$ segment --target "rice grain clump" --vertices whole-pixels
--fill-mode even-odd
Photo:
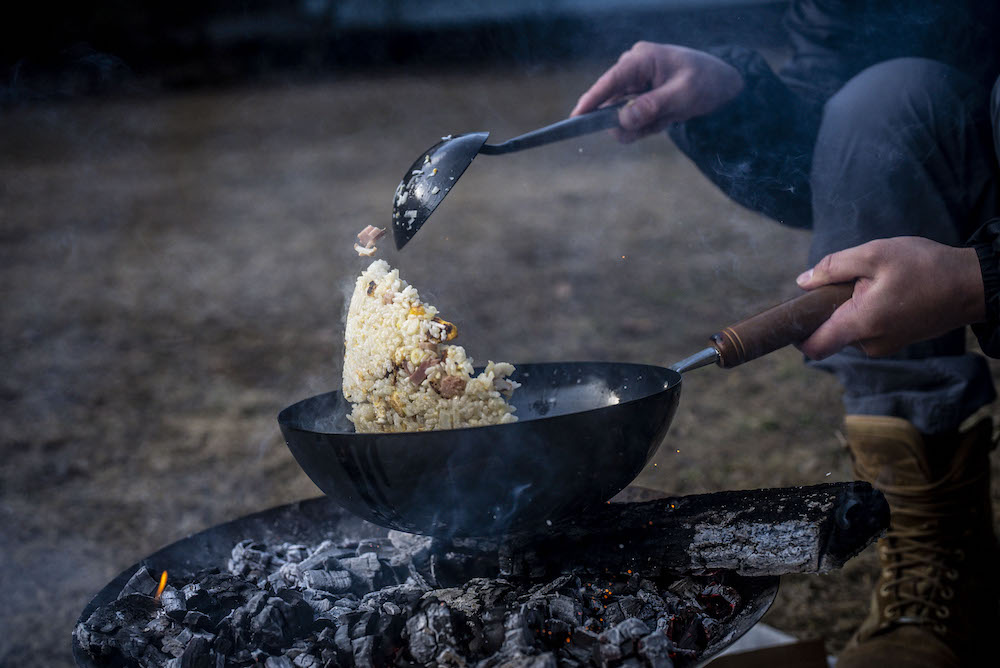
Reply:
[[[457,327],[437,317],[437,308],[420,300],[419,293],[383,260],[375,260],[359,277],[350,303],[345,334],[345,357],[343,377],[343,395],[354,405],[349,417],[358,432],[392,432],[437,430],[515,422],[514,409],[506,400],[519,385],[507,378],[515,369],[512,364],[489,362],[483,372],[473,378],[473,360],[467,356],[463,347],[445,343],[457,337]]]

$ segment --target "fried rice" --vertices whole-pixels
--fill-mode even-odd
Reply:
[[[457,337],[457,327],[439,318],[435,307],[421,300],[417,291],[383,260],[376,260],[358,277],[350,305],[346,324],[343,394],[353,405],[349,418],[358,432],[388,432],[421,431],[501,424],[515,422],[514,408],[507,401],[518,385],[507,377],[515,371],[513,364],[490,361],[479,375],[473,377],[473,362],[462,346],[445,343]]]

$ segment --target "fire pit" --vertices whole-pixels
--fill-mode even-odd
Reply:
[[[248,666],[419,665],[537,666],[562,665],[701,665],[758,622],[777,594],[777,576],[745,576],[736,572],[813,572],[837,567],[878,534],[881,496],[856,484],[789,490],[761,490],[722,498],[722,523],[713,529],[702,521],[714,495],[625,504],[594,515],[597,532],[580,532],[581,520],[552,528],[551,538],[562,536],[586,550],[556,566],[534,557],[530,535],[501,540],[459,539],[449,541],[393,532],[362,521],[325,498],[283,506],[214,527],[166,547],[122,573],[99,593],[82,612],[72,643],[78,665]],[[791,556],[777,553],[763,569],[705,538],[715,530],[737,532],[746,545],[753,543],[748,516],[726,512],[727,504],[747,506],[748,496],[764,492],[803,502],[782,502],[790,511],[775,536],[808,535]],[[600,525],[616,514],[637,521],[672,505],[679,510],[675,521],[663,521],[664,531],[701,560],[680,564],[680,573],[665,570],[664,563],[639,567],[649,548],[641,539],[629,545]],[[586,554],[596,549],[582,545],[583,533],[604,542],[596,552],[637,552],[593,561]],[[690,520],[703,530],[683,541],[684,525]],[[162,595],[156,587],[162,570],[169,573]],[[822,555],[809,554],[812,544]]]

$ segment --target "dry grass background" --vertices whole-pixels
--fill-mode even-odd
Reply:
[[[499,140],[562,118],[600,67],[549,67],[517,72],[486,70],[460,74],[398,73],[320,83],[38,106],[5,112],[0,128],[0,285],[3,289],[0,504],[0,665],[69,665],[71,626],[90,597],[118,572],[168,542],[223,521],[317,493],[282,444],[274,416],[285,404],[339,386],[344,295],[365,263],[350,251],[355,233],[367,224],[386,225],[393,191],[406,166],[441,135],[487,129]],[[623,148],[603,134],[507,157],[480,157],[421,233],[400,255],[384,243],[382,255],[460,327],[460,341],[473,356],[522,362],[585,359],[669,364],[701,348],[715,329],[794,293],[809,235],[781,228],[728,202],[662,137]],[[702,369],[688,375],[677,419],[659,452],[638,483],[677,493],[802,484],[851,479],[839,440],[839,390],[833,380],[804,368],[795,350],[785,350],[737,370]],[[869,552],[840,572],[822,577],[787,577],[767,621],[802,638],[827,637],[835,650],[864,614],[873,561]]]

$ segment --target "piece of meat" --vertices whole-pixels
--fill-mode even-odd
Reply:
[[[409,379],[415,387],[420,385],[426,377],[426,373],[429,368],[439,363],[438,359],[430,357],[420,363],[420,365],[410,374]]]
[[[386,230],[383,228],[379,228],[369,225],[357,235],[359,244],[365,248],[372,248],[376,242],[386,234]]]
[[[446,376],[441,381],[437,389],[440,395],[447,399],[460,395],[465,389],[467,382],[464,378],[453,376]]]

